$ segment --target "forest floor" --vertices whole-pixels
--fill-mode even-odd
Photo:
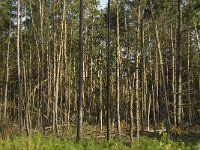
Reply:
[[[111,130],[111,139],[107,143],[105,135],[106,135],[105,131],[99,133],[99,127],[95,126],[84,126],[83,130],[82,139],[80,142],[76,142],[75,137],[75,128],[71,126],[70,132],[66,132],[65,128],[61,128],[57,134],[51,132],[47,130],[46,135],[44,136],[37,132],[33,133],[28,136],[25,134],[20,134],[5,138],[0,140],[0,150],[59,150],[200,150],[200,135],[195,133],[182,133],[178,136],[176,140],[171,138],[165,133],[155,139],[152,132],[144,132],[143,136],[140,137],[139,142],[135,136],[132,142],[129,136],[127,130],[123,130],[123,132],[119,138],[116,133],[116,129]]]

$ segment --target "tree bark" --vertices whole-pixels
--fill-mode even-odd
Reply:
[[[141,2],[140,0],[138,7],[137,29],[137,38],[136,53],[136,69],[135,82],[136,86],[135,84],[135,90],[136,94],[135,92],[136,102],[136,125],[137,139],[139,143],[139,138],[140,132],[139,134],[140,128],[140,108],[139,103],[140,105],[139,92],[139,69],[140,57],[141,53],[140,49],[141,50],[139,46],[140,36],[141,32],[140,34],[141,18]]]
[[[191,125],[192,121],[192,109],[191,94],[191,66],[192,68],[191,63],[191,57],[190,59],[191,55],[191,36],[189,32],[188,35],[188,44],[187,59],[187,72],[188,76],[187,87],[188,89],[187,90],[188,106],[188,117],[189,125]]]
[[[4,104],[4,117],[3,117],[6,122],[7,116],[7,109],[8,95],[8,89],[9,75],[9,69],[10,71],[9,66],[10,51],[10,40],[11,26],[11,21],[9,25],[8,38],[7,50],[6,59],[6,79],[5,83],[6,81],[5,89]]]
[[[80,0],[80,14],[79,18],[80,16],[79,25],[79,85],[78,98],[77,107],[78,111],[77,122],[77,137],[76,135],[77,141],[80,141],[82,132],[82,109],[83,95],[84,91],[83,86],[83,62],[84,58],[83,53],[83,0]]]
[[[162,85],[163,83],[164,96],[166,111],[166,117],[167,127],[166,125],[167,132],[169,132],[171,128],[171,125],[169,111],[169,104],[167,96],[167,91],[165,81],[164,67],[162,54],[161,49],[160,41],[158,33],[157,24],[154,19],[153,13],[152,4],[151,0],[150,1],[150,3],[151,15],[154,28],[155,35],[156,41],[156,45],[158,50],[160,63],[161,67],[161,71],[162,81],[163,82]]]
[[[20,130],[22,130],[23,125],[22,110],[22,96],[21,81],[21,69],[20,56],[21,58],[20,51],[20,43],[21,27],[21,0],[18,0],[17,7],[17,60],[18,76],[18,118]]]
[[[116,11],[117,17],[117,42],[116,57],[116,109],[117,125],[117,129],[118,135],[119,137],[121,133],[120,118],[119,106],[120,104],[120,68],[121,64],[120,66],[121,57],[120,52],[121,54],[120,49],[120,40],[119,25],[119,0],[117,0],[117,13]]]
[[[178,104],[177,107],[178,107],[177,112],[177,122],[178,126],[180,125],[182,118],[182,72],[181,68],[182,68],[181,60],[182,62],[181,57],[181,0],[178,0],[178,19],[177,36],[177,92],[178,90],[177,95]]]
[[[110,123],[109,125],[110,121],[109,122],[110,118],[109,120],[110,116],[110,74],[111,76],[110,71],[110,2],[111,4],[110,0],[108,0],[108,18],[107,22],[108,20],[107,29],[107,64],[106,66],[107,70],[106,68],[107,72],[107,78],[106,93],[107,94],[106,101],[106,112],[107,110],[106,114],[107,112],[106,118],[107,122],[106,123],[107,133],[106,137],[107,135],[107,142],[110,138]]]
[[[170,32],[171,37],[171,41],[172,57],[172,85],[173,101],[173,114],[174,124],[175,128],[177,125],[176,120],[177,122],[176,113],[176,107],[177,109],[176,101],[177,103],[176,94],[176,58],[175,60],[176,56],[174,45],[173,32],[173,26],[171,23],[170,31],[171,29],[171,34]]]
[[[40,30],[41,46],[41,51],[40,55],[41,59],[40,57],[41,62],[40,67],[41,70],[40,71],[40,97],[41,107],[42,105],[41,109],[42,115],[41,113],[42,123],[43,135],[45,135],[45,117],[44,110],[45,112],[44,108],[45,110],[44,95],[43,97],[44,91],[43,83],[44,77],[44,35],[43,30],[44,26],[43,28],[44,14],[44,1],[42,0],[38,1],[40,2]]]

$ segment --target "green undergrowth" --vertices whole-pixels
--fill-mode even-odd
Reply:
[[[159,140],[152,138],[141,137],[139,141],[141,142],[137,143],[139,142],[135,139],[133,142],[123,140],[113,139],[112,139],[108,142],[104,139],[85,139],[83,138],[79,143],[74,140],[61,137],[57,137],[52,135],[48,136],[43,136],[40,134],[33,134],[35,135],[28,136],[22,135],[11,138],[13,139],[1,140],[0,143],[0,150],[135,150],[183,150],[198,149],[200,148],[198,144],[190,143],[185,143],[181,141],[174,141],[170,140],[167,136],[162,138]]]

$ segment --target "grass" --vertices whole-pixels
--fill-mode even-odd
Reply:
[[[23,135],[19,135],[10,139],[0,141],[0,150],[135,150],[185,150],[196,149],[198,150],[200,147],[200,143],[186,143],[180,140],[181,141],[176,141],[176,142],[169,139],[167,135],[162,138],[159,140],[152,138],[141,137],[139,144],[136,140],[131,143],[124,140],[112,139],[108,142],[104,139],[82,139],[79,143],[74,140],[65,138],[63,137],[57,137],[52,135],[48,136],[45,136],[45,137],[40,134],[34,134],[30,136]]]

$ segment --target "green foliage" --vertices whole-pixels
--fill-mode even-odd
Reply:
[[[170,139],[169,135],[165,134],[164,134],[162,138],[159,140],[158,140],[154,138],[146,138],[144,137],[140,139],[140,143],[138,144],[133,144],[132,148],[134,149],[147,150],[164,150],[162,149],[169,150],[174,150],[178,149],[185,150],[190,149],[193,147],[190,145],[186,145],[184,142],[180,141],[174,141],[170,140]]]
[[[156,150],[160,150],[167,149],[174,150],[178,149],[185,150],[193,148],[195,149],[194,145],[188,144],[187,145],[183,142],[181,141],[177,141],[175,142],[171,140],[170,139],[168,135],[164,136],[163,136],[161,140],[158,140],[154,138],[148,138],[144,137],[140,138],[140,142],[138,143],[136,139],[133,143],[129,144],[122,140],[115,139],[111,139],[108,143],[106,140],[98,139],[100,140],[94,139],[84,139],[82,140],[78,143],[75,141],[65,138],[61,138],[50,136],[43,137],[43,136],[39,134],[34,134],[36,135],[29,136],[21,135],[9,140],[1,141],[0,142],[0,149],[8,150],[28,150],[26,149],[33,150],[37,149],[40,150],[55,150],[53,149],[62,150],[94,150],[127,150],[132,149],[149,150],[153,149]],[[195,147],[198,148],[198,145]]]
[[[9,1],[1,0],[0,5],[0,15],[1,13],[0,18],[0,32],[4,32],[8,30],[9,26],[10,18],[9,19],[10,14],[10,10]]]
[[[77,149],[84,150],[103,149],[101,150],[107,149],[111,149],[115,150],[122,149],[127,150],[131,148],[127,146],[121,141],[111,140],[108,142],[104,140],[94,140],[88,139],[90,140],[85,139],[79,142],[78,144],[76,141],[68,140],[67,138],[65,139],[57,138],[52,136],[44,137],[39,134],[35,134],[35,135],[27,137],[22,135],[14,138],[14,139],[3,141],[0,142],[0,149],[5,149],[5,150],[9,149],[22,150],[30,149],[49,150],[57,149],[62,150],[75,150]]]

